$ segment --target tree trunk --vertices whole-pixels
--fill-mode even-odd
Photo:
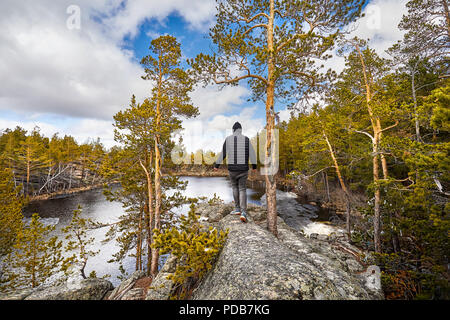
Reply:
[[[375,185],[374,198],[374,244],[376,252],[381,252],[381,211],[380,207],[381,201],[381,193],[379,183],[379,165],[378,161],[379,145],[382,133],[380,119],[374,114],[370,104],[372,95],[366,65],[362,53],[358,44],[356,42],[355,47],[359,55],[363,73],[366,92],[366,99],[367,107],[371,122],[374,135],[372,140],[373,150],[373,181]],[[383,154],[381,158],[383,173],[387,178],[387,164]]]
[[[71,189],[72,179],[73,170],[73,166],[71,166],[71,168],[69,178],[69,189],[68,187],[69,191]]]
[[[266,170],[265,174],[266,188],[267,212],[267,228],[274,236],[278,236],[277,227],[276,191],[276,180],[275,176],[276,172],[267,168],[268,160],[270,157],[270,165],[274,166],[276,160],[275,157],[275,147],[273,144],[273,138],[275,123],[274,114],[274,95],[275,83],[274,79],[275,73],[274,48],[274,17],[275,15],[274,0],[270,0],[270,13],[267,31],[267,47],[269,55],[268,64],[268,79],[266,103],[266,119],[267,123],[266,130],[266,144],[265,148]]]
[[[329,188],[328,177],[327,173],[323,171],[323,173],[322,171],[325,186],[327,195],[328,202],[330,202],[331,201],[330,196],[330,192]]]
[[[375,184],[375,190],[374,197],[375,195],[374,210],[374,244],[376,252],[381,252],[381,214],[380,210],[381,194],[379,184],[378,185],[379,179],[379,168],[377,150],[377,144],[374,144],[373,149],[374,154],[373,159],[373,180]]]
[[[162,74],[161,60],[162,58],[160,53],[159,62],[159,73],[158,90],[158,94],[156,104],[156,122],[155,126],[156,130],[155,139],[155,202],[155,209],[154,213],[155,217],[155,229],[160,231],[161,200],[162,196],[161,191],[161,156],[159,146],[160,142],[161,122],[161,111],[162,89]],[[159,254],[159,250],[155,248],[152,252],[151,273],[154,278],[158,272]]]
[[[160,151],[158,146],[159,142],[159,138],[155,136],[155,209],[154,214],[155,218],[154,223],[154,227],[156,230],[160,230],[161,198],[160,171],[161,163],[161,158]],[[159,251],[158,249],[153,249],[152,252],[151,273],[153,277],[158,273]]]
[[[136,271],[141,270],[142,270],[142,233],[143,229],[142,224],[142,215],[143,213],[142,206],[139,212],[139,220],[137,236],[136,255]]]
[[[151,174],[147,169],[148,166],[150,169],[152,165],[153,153],[151,150],[150,153],[146,159],[147,168],[140,160],[140,164],[144,171],[146,175],[147,180],[148,202],[148,206],[146,211],[147,217],[147,223],[146,227],[147,231],[147,253],[148,257],[147,266],[147,274],[151,274],[152,258],[152,250],[151,246],[152,242],[152,234],[154,218],[153,205],[153,190],[151,178]]]
[[[447,34],[450,39],[450,14],[448,5],[447,0],[441,0],[442,4],[443,4],[445,17],[447,28]]]
[[[415,84],[415,70],[412,70],[411,79],[411,86],[413,99],[414,107],[415,128],[416,134],[416,141],[420,142],[422,140],[421,138],[420,131],[420,127],[418,115],[418,111],[417,98]]]
[[[28,147],[27,150],[27,181],[26,179],[27,185],[27,194],[29,194],[29,190],[30,172],[31,159],[30,152],[30,147]]]
[[[350,194],[344,182],[340,169],[338,162],[331,144],[325,132],[326,131],[323,131],[323,135],[328,146],[331,158],[332,158],[338,179],[342,189],[344,192],[346,200],[346,229],[349,235],[350,235],[351,231],[350,220],[351,209]]]

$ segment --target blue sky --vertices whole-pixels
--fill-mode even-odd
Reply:
[[[215,5],[214,0],[135,0],[131,1],[115,0],[61,0],[57,2],[49,0],[25,1],[1,0],[0,5],[0,96],[0,130],[19,125],[30,131],[37,124],[41,129],[42,133],[49,136],[55,133],[72,135],[80,142],[100,137],[106,147],[114,146],[112,118],[115,113],[127,107],[132,93],[140,100],[149,95],[150,84],[139,77],[144,73],[139,62],[147,53],[151,39],[163,34],[172,34],[180,41],[184,58],[194,58],[199,52],[209,53],[211,44],[208,38],[209,27],[214,23]],[[246,84],[242,83],[237,87],[228,87],[221,91],[217,87],[197,88],[191,95],[193,101],[200,109],[200,116],[196,119],[183,122],[186,148],[191,151],[201,148],[216,150],[220,149],[221,141],[230,132],[233,122],[240,121],[243,125],[245,134],[251,136],[263,127],[265,120],[264,104],[246,101],[251,96]],[[405,10],[406,0],[372,0],[365,10],[366,16],[355,24],[354,35],[371,39],[370,43],[381,55],[392,44],[401,39],[402,35],[397,26]],[[72,13],[66,11],[73,4],[80,8],[80,28],[70,29],[66,24]],[[335,57],[325,65],[338,71],[343,70],[343,58]],[[278,103],[275,107],[284,121],[290,117],[285,105]]]

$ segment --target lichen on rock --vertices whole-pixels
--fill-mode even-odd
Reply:
[[[306,237],[300,232],[290,227],[279,217],[278,222],[279,238],[275,237],[264,228],[263,214],[264,208],[256,206],[250,206],[248,210],[249,216],[248,223],[242,223],[238,216],[222,214],[223,218],[216,222],[216,212],[231,212],[231,205],[218,204],[203,207],[199,212],[207,223],[222,230],[229,230],[228,238],[213,268],[193,293],[193,299],[234,299],[238,300],[271,299],[281,300],[302,299],[328,299],[339,300],[362,299],[383,299],[381,288],[366,285],[367,279],[366,275],[360,272],[366,269],[358,260],[357,255],[360,251],[346,242],[336,244],[339,238],[317,240]],[[209,221],[210,216],[215,218]]]

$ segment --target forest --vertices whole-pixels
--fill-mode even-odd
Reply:
[[[80,144],[71,136],[66,135],[62,138],[56,134],[51,137],[44,137],[40,132],[40,128],[36,127],[30,133],[20,127],[4,130],[0,138],[0,144],[1,164],[2,168],[10,168],[15,186],[21,185],[23,194],[32,197],[66,191],[71,189],[91,186],[101,182],[97,172],[103,158],[107,152],[99,140]]]
[[[79,242],[66,249],[79,252],[69,260],[60,257],[62,248],[55,239],[48,239],[36,216],[28,227],[22,223],[21,209],[33,198],[80,188],[103,187],[106,198],[122,203],[125,211],[119,222],[110,226],[108,237],[121,245],[112,260],[120,262],[128,255],[135,257],[135,267],[153,277],[157,276],[161,253],[174,252],[187,257],[178,279],[180,298],[188,291],[187,286],[199,280],[214,259],[211,253],[205,255],[205,246],[212,246],[217,254],[227,234],[207,233],[195,227],[197,223],[193,204],[190,214],[178,222],[173,209],[200,201],[183,196],[185,185],[176,174],[177,168],[170,157],[180,142],[173,139],[172,133],[182,128],[182,120],[199,116],[199,108],[193,104],[190,96],[196,85],[232,86],[244,82],[248,84],[254,101],[264,101],[267,124],[260,135],[251,139],[264,147],[265,157],[259,160],[258,169],[263,173],[267,198],[267,229],[277,237],[277,187],[292,184],[299,193],[309,186],[327,201],[343,207],[346,231],[352,243],[373,253],[373,263],[381,267],[383,288],[387,299],[449,299],[448,268],[450,214],[450,81],[449,77],[450,19],[447,0],[410,0],[407,4],[408,14],[403,16],[398,29],[405,31],[404,38],[386,51],[388,57],[382,57],[370,45],[368,39],[350,38],[345,27],[360,16],[365,1],[353,0],[325,1],[248,0],[217,1],[216,23],[209,31],[214,54],[201,53],[195,58],[184,62],[180,43],[173,35],[165,35],[151,40],[148,55],[142,58],[143,79],[149,82],[150,96],[139,102],[133,94],[129,104],[113,116],[115,146],[107,151],[99,139],[81,145],[71,136],[44,137],[37,128],[29,132],[19,127],[4,130],[0,136],[0,255],[18,267],[25,256],[29,258],[41,250],[52,262],[36,259],[33,265],[23,265],[33,286],[60,267],[66,270],[74,259],[84,262],[95,253],[86,251],[89,241],[86,231],[96,225],[75,215],[68,232],[77,231]],[[325,71],[318,61],[327,59],[332,48],[346,60],[343,72]],[[289,121],[280,121],[275,106],[288,105],[292,113]],[[8,288],[17,284],[17,274],[0,282]],[[33,233],[47,249],[43,251],[32,241]],[[210,159],[204,159],[202,166],[210,166]],[[120,183],[121,189],[112,188],[112,183]],[[278,172],[269,169],[278,162]]]

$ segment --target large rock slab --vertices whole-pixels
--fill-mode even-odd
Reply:
[[[67,282],[61,285],[57,286],[44,287],[32,292],[33,293],[23,298],[26,300],[101,300],[107,292],[113,289],[112,282],[102,279],[93,278],[95,279],[88,278],[79,281]]]
[[[356,257],[345,250],[341,251],[327,242],[306,238],[302,234],[286,225],[283,220],[279,218],[279,238],[275,237],[264,228],[254,223],[250,213],[249,222],[245,224],[240,221],[238,216],[227,215],[215,225],[222,230],[229,229],[229,235],[214,267],[193,293],[193,299],[199,300],[210,299],[229,299],[244,300],[267,299],[285,300],[298,299],[331,299],[335,300],[360,299],[383,299],[382,289],[372,286],[366,286],[367,280],[362,265],[360,273],[355,272],[355,265]],[[202,216],[207,216],[206,212],[202,212]]]
[[[145,300],[166,300],[170,299],[173,288],[173,282],[166,278],[170,275],[174,273],[176,269],[177,261],[176,257],[169,255],[164,264],[155,278],[152,282],[151,286],[147,292]]]
[[[121,282],[121,284],[114,289],[109,295],[107,299],[108,300],[120,300],[124,298],[128,291],[132,290],[137,280],[146,276],[146,273],[142,271],[136,271],[127,279]],[[137,289],[133,292],[136,293]]]

